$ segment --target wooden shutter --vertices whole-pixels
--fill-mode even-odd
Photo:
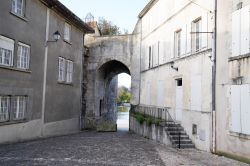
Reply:
[[[202,20],[201,18],[202,24],[201,31],[204,32],[208,32],[208,14],[207,12],[202,15]],[[201,36],[202,36],[201,41],[201,48],[207,48],[208,40],[207,42],[208,38],[208,33],[202,33]]]
[[[239,27],[240,23],[240,10],[238,10],[232,13],[232,54],[233,58],[234,56],[238,56],[240,53],[240,25]]]
[[[202,103],[202,82],[201,75],[193,75],[191,79],[191,110],[200,111],[201,111],[202,107],[201,109]]]
[[[186,53],[189,54],[191,53],[191,41],[192,43],[191,38],[191,28],[192,24],[190,23],[188,24],[187,25],[187,42],[186,49]]]
[[[181,55],[185,55],[186,53],[186,45],[187,31],[186,25],[184,25],[181,32]]]
[[[247,134],[250,135],[250,88],[249,84],[245,84],[247,85],[241,85],[241,92],[240,90],[241,96],[241,124],[242,132],[243,134]]]
[[[249,53],[249,34],[250,36],[249,30],[250,32],[249,25],[249,6],[247,6],[243,8],[239,11],[241,12],[240,19],[240,24],[241,22],[240,27],[241,27],[240,32],[240,55],[243,55]]]
[[[233,132],[237,132],[240,133],[241,131],[241,124],[240,120],[241,116],[240,109],[241,111],[241,89],[239,85],[232,85],[231,88],[231,129]]]

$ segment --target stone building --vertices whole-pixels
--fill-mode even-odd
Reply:
[[[82,107],[81,98],[82,73],[84,36],[85,34],[94,31],[57,0],[2,0],[0,7],[0,106],[0,143],[18,141],[56,135],[72,133],[80,130],[80,120]],[[60,35],[61,39],[57,40]]]
[[[173,118],[182,125],[193,142],[198,149],[209,151],[212,145],[212,125],[211,121],[212,107],[212,64],[211,60],[212,52],[212,36],[213,26],[213,5],[212,1],[199,0],[194,3],[187,0],[180,0],[176,1],[166,0],[152,0],[142,11],[139,15],[139,21],[141,25],[141,66],[140,105],[149,105],[157,107],[168,107]]]
[[[249,51],[250,45],[249,41],[250,35],[250,25],[249,21],[250,17],[249,13],[250,7],[250,0],[227,0],[229,1],[218,0],[218,13],[217,36],[217,60],[216,64],[217,66],[216,89],[216,152],[238,159],[246,158],[250,159],[250,81],[250,49]]]

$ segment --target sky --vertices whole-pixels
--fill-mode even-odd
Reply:
[[[84,20],[84,19],[89,12],[93,14],[97,22],[99,17],[103,17],[119,27],[122,32],[126,29],[131,33],[132,32],[137,21],[137,17],[142,10],[149,1],[150,0],[60,0],[61,2],[73,12],[80,18]]]
[[[150,0],[58,0],[62,3],[84,21],[84,19],[88,13],[92,13],[92,15],[94,15],[96,21],[98,21],[98,18],[101,17],[105,18],[105,19],[110,21],[115,25],[119,26],[122,33],[124,30],[128,30],[129,33],[132,33],[136,24],[138,18],[137,17],[142,10]],[[118,86],[122,86],[122,85],[129,88],[131,87],[131,78],[129,75],[125,74],[120,74],[118,77]]]

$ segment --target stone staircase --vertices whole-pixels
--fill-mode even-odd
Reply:
[[[165,125],[165,129],[167,133],[174,148],[178,148],[182,149],[189,148],[195,148],[195,145],[194,145],[182,126],[180,124],[173,122],[167,122]]]

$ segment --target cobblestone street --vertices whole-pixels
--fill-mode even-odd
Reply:
[[[151,165],[159,166],[168,165],[166,166],[187,165],[229,165],[248,165],[222,157],[215,156],[208,153],[195,150],[178,150],[158,144],[135,134],[125,132],[109,133],[83,132],[83,133],[72,135],[27,142],[0,146],[0,166],[14,166],[19,165],[23,166],[34,165],[56,165],[60,166],[81,165],[91,166],[96,165],[125,166],[129,165],[138,166]]]

